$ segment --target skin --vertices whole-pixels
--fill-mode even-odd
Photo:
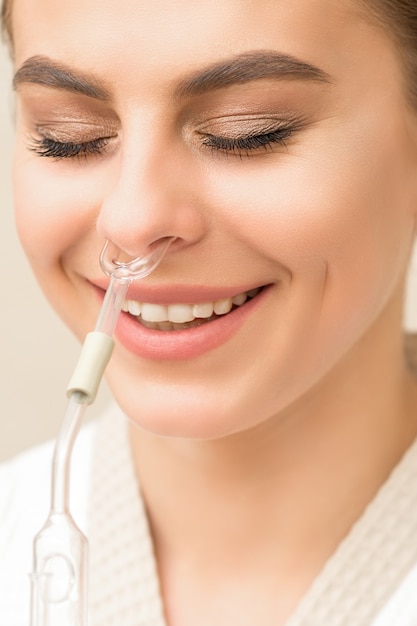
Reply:
[[[268,295],[230,341],[196,358],[177,361],[142,359],[118,342],[107,375],[117,401],[137,426],[131,429],[132,450],[149,513],[169,626],[282,624],[416,434],[417,392],[403,360],[401,322],[404,278],[415,231],[417,199],[417,119],[407,100],[401,64],[389,36],[366,21],[351,2],[308,0],[241,2],[237,0],[141,3],[131,0],[116,3],[40,0],[15,0],[13,19],[16,70],[32,56],[42,55],[82,73],[108,94],[107,101],[22,80],[18,84],[17,143],[15,161],[16,217],[20,237],[42,288],[60,315],[81,339],[94,325],[100,304],[92,284],[101,278],[97,260],[105,237],[135,255],[162,237],[177,236],[160,268],[145,283],[162,288],[169,284],[225,287],[270,285]],[[263,50],[289,54],[320,69],[327,80],[270,77],[200,93],[178,95],[178,88],[189,75],[242,53]],[[259,120],[282,120],[294,130],[284,143],[242,154],[217,152],[201,144],[204,134],[232,137],[259,131]],[[103,155],[57,160],[38,156],[30,148],[44,133],[61,142],[77,143],[112,137]]]

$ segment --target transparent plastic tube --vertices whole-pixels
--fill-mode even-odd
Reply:
[[[132,281],[149,275],[161,261],[173,238],[166,238],[151,245],[146,254],[131,260],[112,244],[107,241],[100,256],[100,263],[103,270],[111,279],[94,331],[88,335],[81,351],[81,355],[68,389],[69,402],[55,446],[52,468],[51,509],[45,524],[33,540],[33,572],[31,576],[31,617],[30,626],[88,626],[88,601],[87,597],[88,575],[88,541],[74,521],[69,510],[69,483],[71,454],[87,405],[93,401],[106,365],[110,357],[113,343],[112,337],[128,287]]]

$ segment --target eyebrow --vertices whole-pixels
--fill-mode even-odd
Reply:
[[[266,78],[307,80],[320,82],[329,84],[333,82],[331,76],[323,70],[311,64],[289,55],[272,51],[253,51],[240,54],[230,59],[213,64],[201,71],[197,71],[182,79],[175,90],[175,96],[182,97],[197,96],[207,92],[227,87],[236,84],[242,84]],[[111,95],[109,90],[91,75],[71,68],[62,63],[50,59],[44,56],[39,55],[28,58],[14,75],[13,86],[16,90],[24,83],[36,84],[84,95],[101,100],[108,101]]]
[[[93,98],[106,101],[110,99],[110,92],[91,75],[72,69],[61,63],[52,60],[44,56],[33,56],[26,60],[20,68],[16,72],[13,79],[13,87],[17,90],[19,86],[25,83],[29,83],[41,85],[84,95]]]
[[[323,70],[313,65],[289,55],[272,51],[254,51],[241,54],[223,62],[217,63],[200,72],[197,72],[182,80],[176,90],[176,95],[182,97],[198,95],[208,91],[224,88],[236,84],[242,84],[266,78],[307,80],[321,82],[329,84],[333,82],[332,77]]]

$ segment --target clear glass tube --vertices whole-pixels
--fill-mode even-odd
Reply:
[[[34,539],[33,550],[33,572],[31,576],[31,617],[30,626],[87,626],[88,616],[87,586],[88,572],[88,541],[74,521],[69,510],[69,484],[71,453],[88,403],[93,400],[80,388],[71,389],[69,402],[55,446],[52,468],[51,507],[46,523]],[[174,238],[164,238],[153,244],[144,255],[131,260],[113,244],[107,241],[100,256],[100,263],[103,270],[110,278],[110,283],[98,317],[94,333],[112,337],[129,284],[134,280],[147,276],[157,267]],[[98,380],[101,375],[102,355],[89,354],[87,361],[90,370],[99,371]],[[81,378],[92,374],[83,370]]]
[[[131,279],[122,279],[112,276],[96,323],[95,331],[102,332],[110,336],[112,336],[120,314],[121,308],[129,286],[131,282]]]
[[[33,573],[31,577],[32,589],[31,626],[87,626],[87,590],[88,548],[87,539],[75,523],[69,511],[69,480],[71,452],[87,405],[83,394],[75,393],[70,397],[68,405],[55,447],[52,470],[51,501],[51,509],[45,525],[35,537],[33,547]]]
[[[146,254],[129,260],[123,252],[111,242],[106,241],[100,256],[100,264],[103,271],[111,280],[95,326],[95,330],[112,336],[129,286],[131,282],[148,276],[160,263],[168,248],[175,238],[167,237],[156,242],[150,246]]]
[[[79,529],[69,513],[51,513],[45,525],[36,537],[34,545],[34,572],[31,576],[32,591],[31,626],[86,626],[88,618],[87,613],[88,547],[87,539]]]

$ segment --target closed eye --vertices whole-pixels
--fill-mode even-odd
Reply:
[[[257,134],[251,134],[234,137],[227,137],[208,134],[204,135],[204,139],[202,141],[203,145],[221,152],[235,154],[241,157],[243,155],[250,156],[250,153],[262,149],[267,150],[277,144],[285,146],[287,141],[291,137],[294,132],[294,128],[290,127],[283,127],[269,132]]]
[[[55,160],[87,157],[93,155],[101,155],[105,150],[111,138],[107,137],[100,138],[84,142],[61,142],[48,137],[32,138],[30,144],[29,148],[39,156],[49,158],[55,159]]]

